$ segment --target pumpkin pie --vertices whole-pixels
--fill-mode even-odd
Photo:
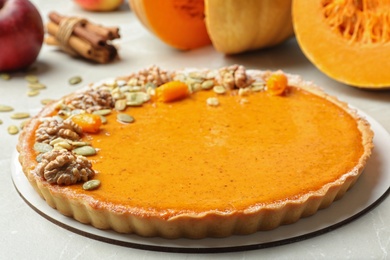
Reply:
[[[185,238],[225,237],[238,234],[249,234],[262,230],[271,230],[281,225],[293,223],[331,205],[333,201],[341,198],[356,182],[364,168],[373,148],[373,133],[368,122],[346,104],[326,94],[319,88],[297,76],[275,71],[246,70],[243,66],[234,65],[218,69],[188,69],[166,71],[154,66],[126,76],[102,81],[74,92],[47,106],[24,126],[18,144],[19,158],[24,172],[32,186],[49,205],[65,215],[100,229],[111,229],[123,233],[133,233],[146,237]]]

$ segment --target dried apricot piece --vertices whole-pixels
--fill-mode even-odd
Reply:
[[[266,83],[267,88],[267,92],[271,94],[272,95],[282,95],[286,89],[288,85],[288,80],[286,75],[281,73],[273,73],[268,79]]]
[[[182,99],[186,97],[190,94],[189,90],[188,85],[183,82],[179,81],[172,81],[164,84],[155,89],[156,93],[157,101],[167,102],[176,101]]]
[[[100,115],[87,113],[81,113],[83,114],[78,114],[71,117],[71,120],[76,124],[81,127],[81,128],[83,132],[92,133],[97,133],[99,130],[102,123]]]

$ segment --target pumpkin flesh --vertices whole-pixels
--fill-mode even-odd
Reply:
[[[362,88],[386,88],[390,86],[390,74],[388,70],[390,63],[389,57],[390,53],[390,0],[363,0],[359,1],[347,0],[342,1],[330,0],[293,0],[293,21],[296,38],[304,54],[316,67],[331,78],[343,83]]]

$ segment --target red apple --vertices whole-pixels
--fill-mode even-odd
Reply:
[[[123,2],[123,0],[73,0],[84,9],[90,11],[102,11],[100,12],[107,11],[112,11],[118,8]]]
[[[44,28],[42,19],[40,14],[34,5],[29,0],[0,0],[0,71],[13,71],[26,68],[36,60],[42,46],[44,37]]]

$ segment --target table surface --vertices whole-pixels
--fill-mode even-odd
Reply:
[[[34,115],[42,108],[40,101],[45,98],[57,99],[81,87],[68,85],[69,77],[80,75],[86,84],[110,77],[124,75],[155,64],[165,69],[171,69],[187,67],[201,67],[218,68],[226,65],[241,64],[252,69],[281,69],[288,73],[299,74],[307,80],[312,81],[321,86],[325,91],[358,108],[378,122],[389,132],[390,128],[390,91],[386,90],[378,91],[364,90],[344,85],[329,78],[314,67],[305,57],[294,39],[274,48],[232,56],[226,56],[217,52],[210,46],[191,51],[184,52],[173,49],[160,41],[140,24],[125,2],[117,12],[103,13],[95,13],[83,11],[70,0],[33,0],[46,24],[48,11],[56,11],[64,15],[78,15],[104,25],[120,27],[121,39],[116,41],[120,55],[120,59],[110,64],[102,65],[95,64],[68,56],[52,46],[43,46],[37,61],[33,66],[34,72],[47,87],[36,97],[27,97],[27,84],[24,79],[25,73],[15,73],[9,81],[0,80],[0,104],[10,105],[15,108],[14,112],[28,112]],[[238,259],[276,258],[281,259],[383,259],[390,258],[390,200],[386,199],[372,210],[355,220],[334,230],[306,240],[276,247],[232,253],[212,254],[198,254],[164,253],[130,248],[102,242],[76,234],[54,224],[41,216],[26,204],[16,191],[12,182],[11,173],[12,155],[15,151],[18,135],[11,136],[7,132],[7,127],[12,124],[17,125],[21,122],[10,118],[10,113],[0,113],[0,119],[4,122],[0,126],[0,191],[0,259],[121,259],[133,257],[139,259],[205,259],[209,258]]]

